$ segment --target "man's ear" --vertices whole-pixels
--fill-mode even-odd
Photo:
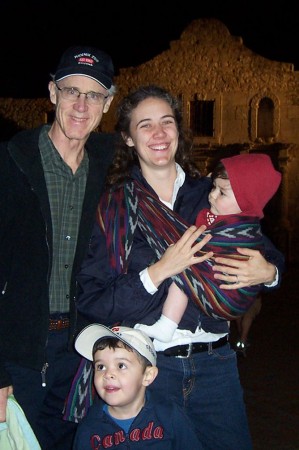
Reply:
[[[122,132],[121,135],[122,133],[122,137],[127,146],[131,147],[135,146],[134,145],[133,141],[131,137],[129,137]]]
[[[158,368],[155,366],[150,366],[146,367],[143,380],[143,385],[145,386],[149,386],[155,379],[158,374]]]
[[[109,110],[111,104],[114,97],[115,96],[110,96],[106,99],[105,104],[103,109],[103,113],[107,113]]]
[[[50,95],[50,100],[52,104],[56,105],[57,96],[57,92],[55,83],[52,81],[51,80],[48,84],[48,87]]]

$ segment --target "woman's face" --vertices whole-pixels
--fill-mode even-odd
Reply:
[[[178,139],[179,135],[175,119],[171,107],[166,101],[156,98],[151,97],[142,101],[132,112],[130,128],[130,137],[126,139],[127,146],[134,146],[137,152],[139,160],[141,166],[141,170],[151,167],[162,167],[175,165],[175,156],[178,146]]]

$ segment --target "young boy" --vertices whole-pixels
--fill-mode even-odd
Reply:
[[[228,257],[235,257],[236,241],[240,247],[240,242],[232,232],[233,227],[239,227],[243,246],[259,248],[261,232],[260,227],[256,227],[256,232],[251,225],[259,221],[263,216],[263,208],[276,192],[281,182],[281,174],[274,169],[270,157],[265,154],[242,154],[222,159],[212,173],[213,187],[209,195],[210,209],[202,209],[196,219],[196,226],[204,225],[208,227],[206,231],[214,236],[204,248],[208,251],[231,253]],[[164,303],[161,317],[151,326],[136,323],[135,328],[143,331],[150,336],[164,342],[170,341],[184,313],[188,299],[185,293],[173,282],[169,288],[168,295]],[[222,230],[224,224],[230,225],[226,230]],[[241,281],[236,278],[236,286]],[[217,248],[218,243],[224,250]],[[259,289],[253,294],[258,295]]]
[[[111,329],[99,324],[92,324],[83,329],[75,341],[75,348],[84,357],[94,362],[94,386],[100,398],[89,409],[86,417],[80,423],[76,433],[73,450],[81,450],[106,448],[113,449],[126,449],[130,448],[139,449],[154,448],[158,450],[180,450],[185,447],[199,450],[203,448],[198,439],[189,420],[181,408],[171,400],[167,401],[156,398],[145,389],[154,381],[158,373],[156,365],[156,353],[151,339],[141,331],[126,327],[115,327]]]

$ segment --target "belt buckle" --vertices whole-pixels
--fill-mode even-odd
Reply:
[[[176,357],[181,359],[185,359],[190,357],[192,353],[192,345],[194,344],[190,343],[188,344],[186,345],[188,345],[187,354],[186,356],[181,355],[177,355]]]

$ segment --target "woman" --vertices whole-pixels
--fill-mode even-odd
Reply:
[[[150,325],[159,318],[171,278],[188,268],[209,258],[211,253],[197,255],[208,241],[209,236],[194,244],[206,227],[189,227],[179,241],[169,247],[165,253],[152,246],[151,237],[144,228],[146,217],[139,223],[128,214],[141,209],[137,204],[136,192],[140,195],[140,186],[143,186],[147,200],[153,197],[177,213],[172,228],[176,227],[180,216],[185,222],[194,223],[197,213],[208,206],[208,195],[211,185],[209,178],[201,178],[196,167],[190,160],[191,143],[187,140],[182,128],[182,117],[178,103],[167,91],[157,86],[147,86],[138,89],[123,99],[118,108],[118,119],[116,129],[122,138],[108,178],[108,189],[99,206],[98,218],[90,244],[90,250],[78,277],[79,293],[77,304],[78,310],[89,319],[110,325],[120,322],[124,325],[133,325],[138,322]],[[173,397],[183,406],[193,422],[200,440],[205,449],[252,449],[251,442],[237,367],[236,355],[227,342],[229,328],[228,321],[206,313],[193,302],[189,300],[187,308],[171,343],[154,342],[158,357],[159,374],[152,387],[162,396]],[[215,278],[223,280],[222,289],[228,290],[261,283],[274,283],[276,269],[257,250],[239,249],[240,254],[250,257],[247,261],[236,260],[228,266],[230,260],[216,257]],[[267,241],[266,257],[276,265],[284,266],[282,255]],[[132,195],[128,192],[132,186],[136,188]]]

